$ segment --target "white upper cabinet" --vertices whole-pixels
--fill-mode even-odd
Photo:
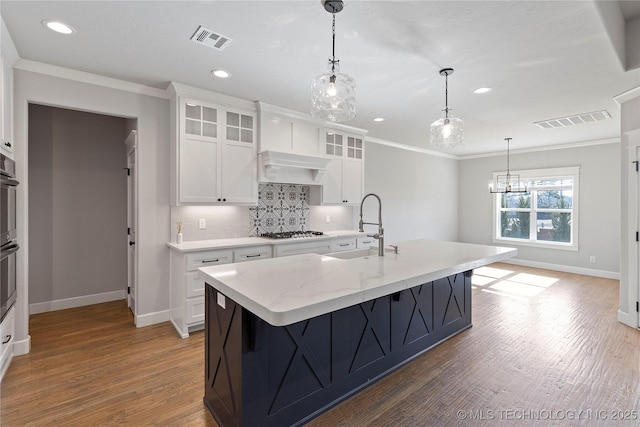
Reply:
[[[260,152],[265,151],[275,151],[313,156],[317,156],[322,154],[321,143],[321,125],[309,119],[305,119],[301,114],[292,111],[262,103],[260,103]]]
[[[310,195],[310,204],[337,205],[355,206],[359,205],[363,196],[364,186],[364,137],[360,135],[350,134],[329,129],[325,131],[324,154],[332,159],[327,167],[322,186],[312,188]]]
[[[0,152],[13,159],[14,148],[13,127],[13,70],[3,56],[0,56],[0,99],[2,100],[0,103]]]
[[[257,205],[257,167],[256,114],[252,111],[239,109],[176,94],[172,99],[172,110],[173,122],[178,125],[172,127],[172,138],[176,138],[172,148],[173,161],[172,166],[172,201],[173,205],[188,204],[231,205]]]
[[[13,159],[16,148],[14,138],[14,132],[13,119],[14,115],[13,106],[14,99],[13,78],[13,65],[19,58],[13,42],[1,16],[0,17],[0,40],[2,40],[2,49],[0,49],[0,152],[8,157]]]

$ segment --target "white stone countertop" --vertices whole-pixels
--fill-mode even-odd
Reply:
[[[441,241],[415,240],[398,243],[399,254],[386,253],[384,257],[374,255],[350,259],[338,259],[327,255],[305,254],[200,268],[199,275],[205,282],[270,324],[276,326],[284,326],[390,294],[454,274],[470,270],[517,255],[517,249],[511,248]]]
[[[274,241],[271,239],[256,237],[245,237],[241,238],[215,239],[207,240],[185,241],[181,244],[173,243],[166,244],[173,250],[180,252],[190,252],[214,249],[222,249],[249,246],[254,246],[266,244],[270,244]]]
[[[166,245],[174,251],[183,253],[207,250],[223,249],[250,246],[263,245],[274,245],[299,242],[303,242],[341,237],[356,236],[364,236],[368,233],[362,233],[356,230],[340,230],[336,231],[325,231],[324,235],[304,238],[274,239],[255,237],[248,237],[189,241],[185,241],[180,244],[171,242]]]

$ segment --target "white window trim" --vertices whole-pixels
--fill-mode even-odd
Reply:
[[[572,228],[573,238],[571,243],[545,241],[543,244],[539,241],[534,241],[512,238],[498,237],[498,231],[499,221],[498,221],[500,193],[493,194],[493,227],[492,232],[493,238],[493,242],[499,244],[507,244],[517,246],[523,246],[552,249],[575,251],[579,250],[579,176],[580,166],[573,167],[538,169],[511,171],[512,175],[518,174],[523,181],[532,178],[564,177],[573,177],[573,197]],[[505,175],[506,171],[493,172],[493,182],[496,182],[498,175]]]

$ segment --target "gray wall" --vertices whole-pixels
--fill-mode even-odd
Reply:
[[[365,153],[365,193],[374,192],[382,198],[382,213],[386,244],[390,243],[420,238],[457,241],[458,185],[458,161],[414,151],[405,150],[367,141]],[[374,198],[370,198],[365,202],[364,217],[365,222],[377,222],[377,204]],[[355,227],[359,218],[359,208],[354,208]],[[366,226],[365,231],[376,231],[376,226]]]
[[[503,245],[517,247],[519,252],[517,259],[535,262],[616,273],[620,271],[620,146],[616,143],[527,153],[511,153],[511,170],[537,169],[576,166],[580,166],[579,222],[579,250],[575,251],[529,247],[509,244]],[[461,160],[460,164],[459,201],[460,205],[459,226],[459,237],[462,242],[485,244],[494,244],[492,240],[492,198],[487,189],[493,172],[506,170],[506,155],[491,157]],[[589,263],[589,256],[596,256],[596,263]]]
[[[127,225],[127,182],[123,167],[127,167],[124,143],[125,119],[31,104],[29,108],[29,196],[30,256],[32,261],[29,265],[30,287],[29,304],[124,290],[126,286],[127,259],[126,255],[125,232]]]

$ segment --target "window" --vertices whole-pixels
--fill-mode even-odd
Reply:
[[[579,167],[518,171],[522,181],[527,185],[528,193],[495,193],[494,214],[494,241],[499,242],[508,241],[513,244],[517,244],[575,250],[578,250],[578,201]],[[494,172],[494,179],[499,174]]]

